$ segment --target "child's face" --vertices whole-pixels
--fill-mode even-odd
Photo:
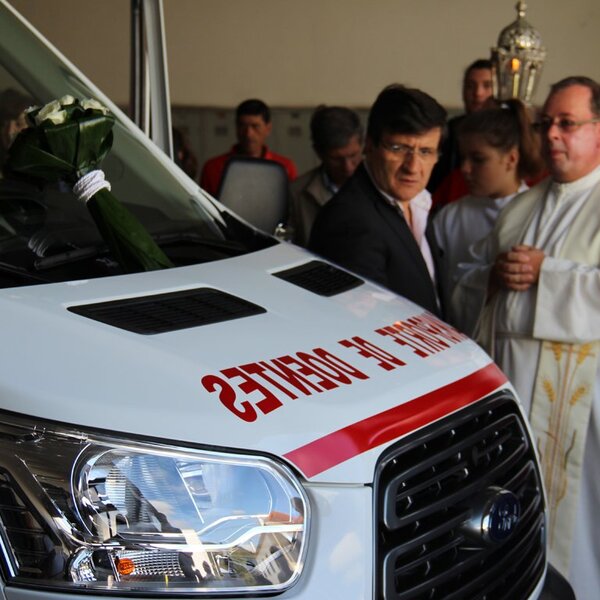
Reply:
[[[518,156],[517,147],[506,152],[497,149],[489,145],[481,134],[469,134],[462,137],[459,142],[461,157],[461,170],[469,187],[471,194],[477,196],[495,198],[506,196],[517,191],[520,182],[517,174]]]

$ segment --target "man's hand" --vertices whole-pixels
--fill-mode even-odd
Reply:
[[[518,245],[512,247],[510,251],[498,255],[492,271],[492,276],[491,287],[497,286],[509,289],[515,291],[525,291],[538,282],[542,262],[545,256],[544,251],[525,245]]]

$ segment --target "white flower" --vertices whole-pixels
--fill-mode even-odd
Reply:
[[[41,108],[35,116],[35,125],[39,126],[42,122],[49,121],[56,125],[64,123],[67,119],[67,111],[63,109],[77,103],[77,99],[68,94],[57,100],[50,102]],[[96,100],[90,98],[79,101],[81,106],[85,110],[89,109],[99,111],[104,114],[108,114],[109,110]],[[26,111],[28,112],[36,110],[34,106]]]
[[[89,109],[101,111],[104,114],[108,114],[108,109],[95,99],[90,98],[88,99],[84,99],[81,101],[81,105],[84,110],[88,110]]]
[[[61,111],[61,106],[59,100],[55,100],[42,107],[42,108],[35,117],[35,122],[38,126],[52,115]],[[54,122],[51,118],[52,122]]]
[[[75,98],[68,94],[60,98],[59,102],[63,107],[71,105],[75,103]]]
[[[64,123],[66,119],[67,115],[67,114],[65,110],[62,110],[52,113],[46,117],[46,120],[50,120],[53,124],[58,125]]]

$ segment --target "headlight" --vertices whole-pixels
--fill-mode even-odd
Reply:
[[[267,458],[185,449],[157,443],[145,443],[73,429],[0,416],[0,554],[4,555],[7,579],[12,583],[95,592],[197,593],[226,594],[280,592],[296,582],[303,566],[309,525],[309,508],[305,493],[290,471],[283,465]]]

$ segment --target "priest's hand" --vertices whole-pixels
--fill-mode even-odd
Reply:
[[[526,245],[518,245],[512,247],[510,251],[498,255],[492,271],[492,278],[496,286],[516,291],[525,291],[538,282],[542,262],[545,256],[542,250]]]

